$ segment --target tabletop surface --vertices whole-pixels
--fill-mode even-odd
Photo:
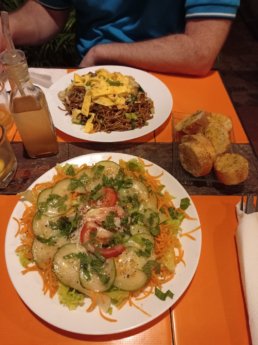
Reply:
[[[174,104],[172,113],[167,122],[154,132],[144,137],[127,142],[102,144],[79,140],[57,130],[59,145],[59,153],[55,156],[36,159],[27,158],[18,131],[12,133],[12,145],[18,160],[18,169],[12,182],[0,195],[0,238],[1,250],[0,259],[2,271],[0,289],[0,326],[2,338],[5,344],[75,344],[79,343],[116,345],[129,343],[186,345],[190,344],[203,345],[209,344],[238,345],[250,344],[249,333],[243,295],[240,278],[234,237],[237,224],[235,213],[235,206],[240,199],[239,195],[248,190],[257,191],[258,181],[257,168],[258,162],[239,119],[225,89],[218,72],[215,71],[205,78],[193,78],[153,74],[167,85],[173,96]],[[48,324],[31,312],[18,296],[9,278],[5,263],[4,248],[6,228],[13,209],[19,198],[15,194],[26,189],[38,177],[58,163],[77,156],[94,152],[108,152],[126,153],[145,158],[157,164],[177,178],[192,197],[198,212],[202,227],[202,249],[200,261],[195,275],[187,290],[173,308],[157,319],[136,330],[111,336],[84,336],[63,331]],[[231,117],[233,124],[235,149],[246,156],[250,163],[250,175],[246,183],[236,188],[226,188],[208,181],[192,181],[183,177],[175,161],[173,130],[173,119],[183,114],[188,114],[198,109],[223,113]],[[59,76],[67,72],[62,70],[48,70]]]

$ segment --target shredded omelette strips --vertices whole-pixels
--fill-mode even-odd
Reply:
[[[125,75],[119,72],[110,72],[105,69],[99,69],[94,73],[90,72],[84,75],[75,74],[71,84],[63,91],[59,92],[59,97],[65,107],[65,109],[71,117],[73,123],[83,125],[85,133],[120,131],[124,131],[142,127],[146,125],[148,120],[152,118],[154,107],[153,102],[140,87],[133,77]]]

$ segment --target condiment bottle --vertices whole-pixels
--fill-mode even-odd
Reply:
[[[57,154],[58,152],[58,145],[52,120],[44,93],[38,86],[33,85],[30,79],[27,62],[24,52],[20,50],[15,49],[13,50],[7,50],[2,54],[1,59],[6,71],[11,87],[10,103],[9,107],[19,132],[28,155],[32,158]]]

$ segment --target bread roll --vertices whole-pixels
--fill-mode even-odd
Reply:
[[[212,169],[215,158],[215,152],[214,148],[208,139],[200,133],[192,135],[186,135],[182,138],[182,142],[179,145],[179,158],[183,168],[187,171],[192,175],[196,177],[208,175]]]
[[[175,126],[175,130],[178,132],[182,132],[185,134],[195,134],[201,132],[205,128],[208,123],[208,118],[207,120],[206,112],[202,111],[198,111],[192,114],[193,115],[188,116],[182,120]]]
[[[232,120],[227,116],[223,114],[219,113],[209,112],[211,113],[207,113],[207,118],[210,124],[211,123],[216,123],[219,125],[223,127],[229,132],[233,129]]]
[[[229,132],[222,126],[216,122],[210,122],[206,128],[205,127],[204,133],[205,137],[211,142],[214,147],[216,154],[221,154],[229,150],[230,146],[230,139]]]
[[[225,153],[216,157],[214,165],[214,169],[218,180],[226,185],[236,185],[246,180],[248,176],[249,168],[249,164],[245,157],[239,154],[233,153]]]

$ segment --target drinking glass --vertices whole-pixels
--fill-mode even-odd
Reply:
[[[11,130],[14,124],[14,120],[9,110],[8,100],[8,96],[5,88],[5,84],[6,78],[4,73],[2,72],[0,75],[0,124],[4,126],[6,130],[6,131],[8,134]]]
[[[17,168],[17,160],[14,153],[12,148],[6,136],[6,131],[4,126],[0,124],[0,189],[2,189],[6,188],[13,177]]]

